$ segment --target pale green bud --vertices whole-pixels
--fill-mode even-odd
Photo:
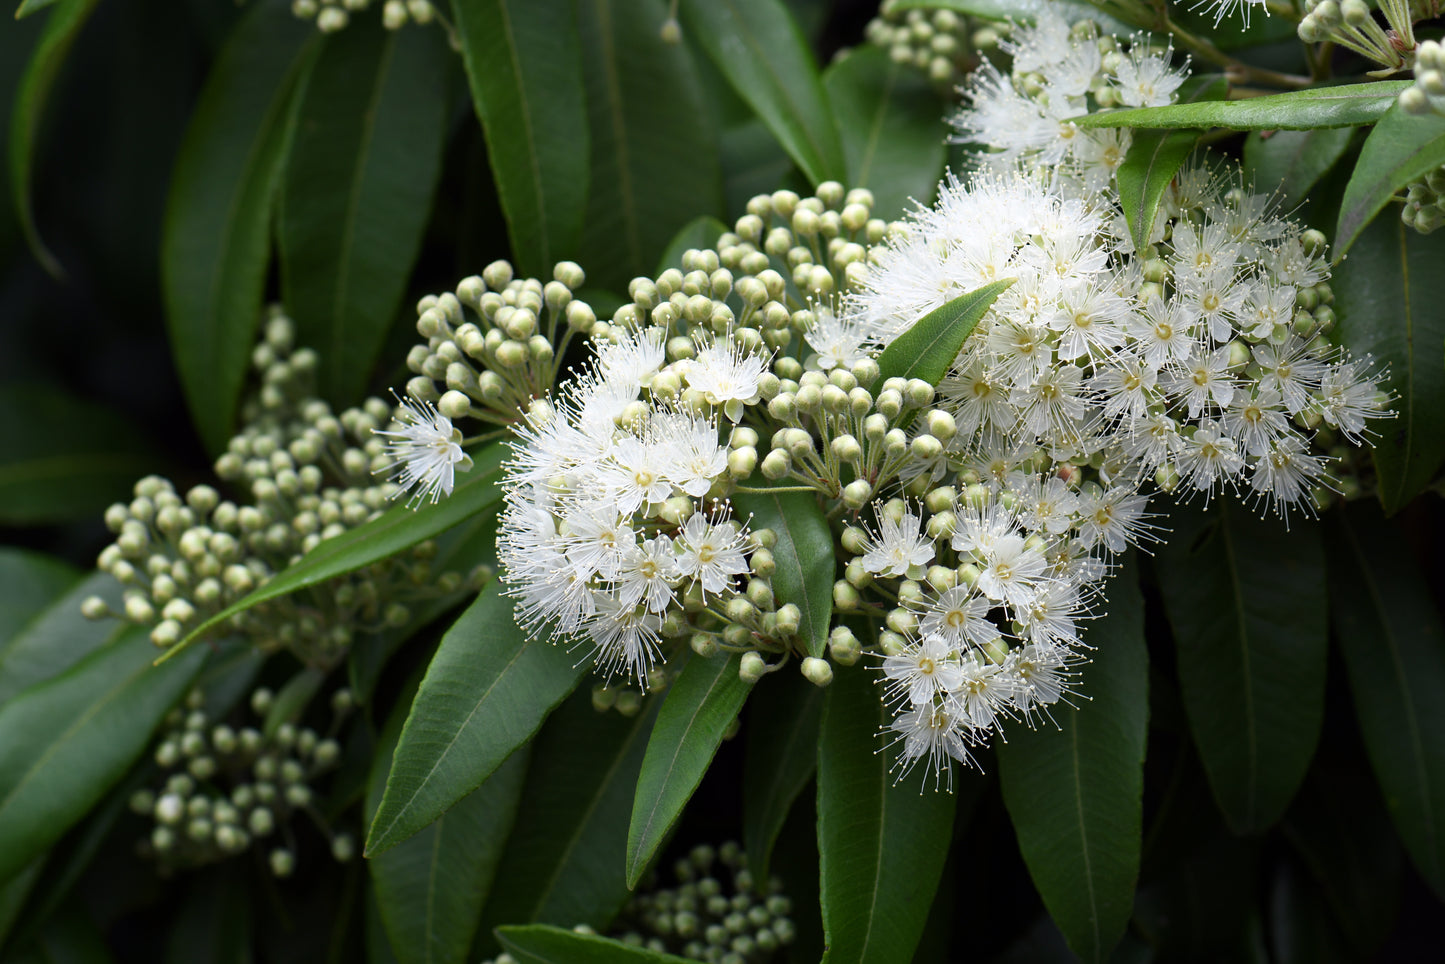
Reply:
[[[754,650],[743,654],[739,668],[739,678],[744,682],[749,684],[756,683],[767,671],[767,665],[761,656]]]

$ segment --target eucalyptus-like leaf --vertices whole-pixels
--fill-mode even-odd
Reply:
[[[123,629],[113,620],[94,621],[85,618],[80,611],[82,600],[96,594],[112,608],[120,608],[123,588],[109,573],[95,572],[77,584],[69,591],[43,605],[16,631],[0,642],[0,705],[32,686],[57,676],[91,653],[114,639]]]
[[[499,927],[497,934],[506,951],[520,964],[683,964],[687,959],[657,952],[594,934],[582,934],[563,928],[545,925]]]
[[[1360,236],[1363,230],[1403,188],[1445,164],[1445,117],[1433,113],[1422,116],[1410,115],[1394,104],[1379,120],[1363,144],[1353,172],[1342,196],[1335,233],[1335,258],[1338,262]]]
[[[774,673],[758,683],[762,692],[749,709],[743,781],[743,840],[755,879],[768,880],[772,849],[795,801],[812,779],[815,771],[823,691],[797,673]]]
[[[1171,517],[1173,531],[1156,556],[1160,588],[1175,638],[1180,686],[1189,725],[1215,799],[1235,833],[1255,833],[1270,827],[1283,813],[1296,793],[1313,756],[1322,725],[1327,646],[1324,557],[1317,526],[1302,522],[1288,528],[1276,518],[1261,519],[1229,499],[1220,498],[1205,513],[1197,509],[1177,510]]]
[[[726,733],[752,688],[739,677],[740,656],[688,659],[667,693],[647,745],[637,783],[627,840],[626,876],[628,887],[636,887],[704,775]]]
[[[449,52],[440,30],[385,30],[375,17],[358,17],[345,29],[327,37],[299,95],[296,131],[285,165],[277,220],[283,302],[296,325],[298,343],[319,350],[318,379],[322,396],[341,406],[360,397],[390,328],[394,325],[431,210],[449,126]]]
[[[293,16],[287,3],[270,0],[251,7],[231,33],[212,68],[181,145],[171,183],[162,230],[161,283],[171,347],[195,425],[210,452],[221,452],[231,431],[260,319],[269,258],[271,214],[294,119],[294,88],[311,64],[320,37],[313,26]]]
[[[1144,608],[1132,561],[1107,585],[1108,613],[1087,625],[1085,640],[1093,650],[1090,662],[1081,669],[1080,691],[1088,698],[1051,708],[1056,727],[1044,722],[1034,729],[1011,727],[1007,741],[996,742],[1001,789],[1028,870],[1054,921],[1073,951],[1086,961],[1105,961],[1123,934],[1131,914],[1141,852],[1144,754],[1148,727],[1148,657],[1144,635]]]
[[[1445,341],[1445,271],[1445,234],[1422,236],[1393,217],[1380,219],[1365,230],[1348,258],[1336,267],[1332,281],[1338,325],[1334,337],[1357,358],[1372,357],[1397,418],[1376,422],[1372,451],[1379,499],[1388,515],[1397,512],[1428,486],[1445,460],[1445,433],[1440,430],[1441,413],[1445,411],[1445,361],[1441,348]]]
[[[1378,81],[1369,83],[1310,88],[1239,100],[1224,100],[1117,110],[1104,110],[1070,119],[1079,127],[1120,127],[1170,129],[1220,127],[1237,130],[1296,130],[1361,126],[1375,123],[1390,109],[1401,90],[1410,85],[1411,81]]]
[[[892,377],[919,378],[935,386],[941,382],[959,353],[965,341],[1001,293],[1015,282],[1011,278],[994,282],[953,299],[921,318],[886,347],[877,359],[880,371],[880,382]]]
[[[837,671],[825,694],[818,751],[818,845],[821,858],[821,906],[827,949],[823,961],[854,964],[909,963],[921,934],[951,841],[956,797],[935,785],[931,774],[914,771],[897,786],[888,766],[896,751],[892,747],[879,753],[880,733],[891,720],[872,668],[861,664]]]
[[[555,706],[570,693],[587,670],[587,661],[544,639],[533,638],[518,625],[512,602],[495,579],[445,634],[427,670],[397,745],[383,797],[371,822],[366,843],[367,856],[375,857],[426,827],[485,781],[514,751],[529,740]]]
[[[133,630],[81,660],[62,674],[29,689],[0,706],[0,879],[7,879],[57,840],[73,823],[86,814],[143,751],[160,720],[188,688],[206,655],[199,649],[162,667],[152,667],[154,648],[144,631]]]
[[[1329,519],[1330,574],[1330,613],[1344,660],[1365,745],[1392,820],[1415,867],[1437,896],[1445,898],[1445,704],[1439,697],[1445,690],[1445,627],[1438,608],[1438,598],[1413,559],[1410,544],[1369,506],[1359,505]]]
[[[488,157],[507,225],[513,254],[523,275],[550,278],[553,262],[572,254],[580,241],[589,183],[589,145],[576,6],[571,0],[470,0],[452,7],[474,104],[485,132]]]
[[[796,604],[801,614],[798,634],[812,657],[822,657],[826,650],[832,611],[832,593],[837,566],[831,529],[812,492],[736,492],[730,499],[740,517],[752,516],[749,525],[752,530],[769,528],[777,535],[777,542],[771,550],[776,566],[771,582],[777,606]],[[783,487],[782,482],[762,488]]]
[[[1245,140],[1243,155],[1245,177],[1253,182],[1255,189],[1262,192],[1278,191],[1286,200],[1288,205],[1300,204],[1307,200],[1314,185],[1341,160],[1355,135],[1352,128],[1323,128],[1306,131],[1251,132]]]
[[[827,98],[813,56],[790,13],[780,0],[682,0],[680,7],[687,38],[701,45],[741,98],[754,110],[812,184],[844,177],[847,167],[832,121]]]
[[[83,575],[66,561],[38,552],[19,548],[0,547],[0,662],[4,659],[12,639],[52,602],[80,581]]]

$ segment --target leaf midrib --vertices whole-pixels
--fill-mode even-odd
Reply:
[[[1247,758],[1248,770],[1247,793],[1247,814],[1249,826],[1253,826],[1256,818],[1258,769],[1257,725],[1251,671],[1250,636],[1244,605],[1243,593],[1234,543],[1227,512],[1220,526],[1232,591],[1233,610],[1237,624],[1242,666],[1242,683],[1247,734]]]

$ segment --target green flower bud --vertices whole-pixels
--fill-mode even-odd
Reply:
[[[805,657],[801,663],[801,673],[808,681],[821,688],[829,685],[833,677],[833,670],[827,660],[814,657]]]
[[[750,684],[755,683],[767,672],[767,665],[761,656],[756,651],[750,651],[743,654],[739,669],[739,678],[744,682]]]
[[[291,851],[277,848],[269,854],[268,861],[271,872],[278,878],[285,878],[291,876],[295,868],[295,856]]]

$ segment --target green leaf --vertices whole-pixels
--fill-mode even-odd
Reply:
[[[720,236],[729,230],[723,222],[710,215],[704,215],[689,222],[680,229],[669,242],[658,262],[656,274],[660,274],[669,268],[681,266],[683,256],[688,249],[712,249],[717,243]]]
[[[465,473],[458,472],[452,494],[435,503],[423,503],[414,507],[399,503],[373,520],[323,542],[295,563],[253,592],[204,622],[161,658],[167,659],[207,632],[260,603],[313,586],[380,561],[425,540],[437,536],[500,503],[501,464],[510,451],[499,442],[472,453],[473,467]]]
[[[50,845],[91,808],[142,752],[157,724],[189,686],[206,655],[199,650],[162,667],[151,667],[154,649],[145,632],[135,630],[91,654],[63,674],[29,690],[0,706],[0,879],[7,879]]]
[[[250,901],[245,879],[240,875],[226,875],[212,871],[192,874],[188,878],[186,892],[174,916],[168,921],[165,964],[236,964],[252,960]]]
[[[429,666],[400,737],[382,800],[370,825],[366,846],[367,855],[375,857],[421,830],[484,782],[517,748],[530,739],[553,708],[570,693],[587,670],[588,660],[579,661],[562,646],[531,637],[517,625],[512,602],[495,579],[445,634]]]
[[[9,155],[11,187],[16,215],[31,251],[48,273],[57,278],[64,274],[60,264],[44,244],[36,226],[30,196],[33,171],[44,108],[71,47],[96,5],[97,0],[65,0],[47,19],[44,29],[18,86],[10,120]],[[56,0],[24,0],[16,14],[18,20],[56,2]]]
[[[493,957],[500,949],[490,934],[495,926],[511,923],[544,923],[570,927],[581,924],[604,930],[631,894],[625,876],[627,828],[643,757],[662,699],[649,699],[646,711],[627,718],[616,712],[597,713],[589,691],[578,691],[553,713],[535,740],[523,795],[527,802],[507,840],[496,875],[508,885],[494,889],[482,913],[480,956]]]
[[[1411,182],[1422,178],[1445,163],[1445,117],[1435,114],[1412,116],[1396,105],[1382,116],[1363,144],[1353,172],[1343,194],[1335,234],[1335,260],[1339,261],[1365,228],[1396,194]]]
[[[553,262],[572,253],[580,240],[588,191],[588,131],[575,3],[564,0],[471,0],[453,7],[475,108],[485,131],[488,156],[507,224],[513,254],[523,274],[550,279]]]
[[[926,206],[932,203],[945,163],[947,129],[943,122],[944,105],[921,72],[895,63],[883,49],[865,45],[843,55],[824,71],[823,79],[846,162],[848,186],[871,189],[875,200],[873,215],[889,221],[903,216],[910,200]]]
[[[326,677],[326,672],[318,668],[308,666],[299,671],[276,693],[266,714],[262,729],[263,736],[272,737],[283,724],[298,722]]]
[[[816,762],[823,691],[797,673],[782,672],[771,674],[758,684],[763,692],[752,704],[747,719],[747,740],[743,780],[743,838],[752,872],[756,880],[768,880],[772,848],[795,801],[814,776]]]
[[[1401,90],[1410,85],[1411,81],[1378,81],[1366,83],[1313,88],[1233,101],[1220,101],[1103,111],[1071,119],[1078,127],[1185,128],[1222,127],[1237,130],[1301,130],[1369,125],[1380,119],[1391,107]]]
[[[702,45],[708,55],[743,100],[755,111],[812,184],[844,177],[848,168],[832,122],[828,101],[812,55],[794,20],[779,0],[682,0],[680,6],[686,27],[685,37]]]
[[[320,37],[314,26],[295,17],[283,1],[257,3],[232,31],[207,80],[183,140],[174,170],[162,229],[161,278],[169,335],[179,374],[196,427],[210,452],[220,452],[230,434],[261,314],[269,254],[269,234],[273,196],[279,183],[293,119],[293,90],[310,63]]]
[[[822,657],[826,649],[830,626],[836,566],[832,532],[815,496],[809,492],[738,492],[731,499],[739,517],[751,516],[750,529],[769,528],[778,536],[772,552],[776,565],[772,585],[777,605],[795,604],[801,613],[798,635],[812,657]]]
[[[1215,799],[1231,828],[1238,834],[1256,833],[1272,825],[1284,812],[1299,787],[1316,748],[1322,722],[1327,642],[1324,559],[1317,526],[1298,523],[1288,530],[1278,519],[1260,519],[1231,500],[1219,499],[1207,511],[1177,510],[1171,517],[1173,532],[1157,554],[1157,568],[1165,609],[1176,641],[1180,687],[1189,724]]]
[[[1333,280],[1338,341],[1356,357],[1370,356],[1379,369],[1389,369],[1379,383],[1391,396],[1395,419],[1374,423],[1380,437],[1374,441],[1372,456],[1378,478],[1378,495],[1387,515],[1398,511],[1429,484],[1445,459],[1445,434],[1440,431],[1441,412],[1445,412],[1445,359],[1440,348],[1445,342],[1445,274],[1445,235],[1422,236],[1393,217],[1377,221],[1366,230],[1352,253],[1336,269]]]
[[[1116,173],[1120,204],[1137,251],[1148,247],[1160,205],[1167,190],[1181,166],[1193,151],[1201,132],[1193,129],[1165,131],[1143,129],[1134,131],[1130,146]],[[1207,74],[1189,78],[1180,88],[1178,104],[1220,100],[1226,95],[1227,85],[1221,76]]]
[[[689,659],[667,693],[650,736],[637,783],[627,840],[626,874],[628,887],[636,886],[701,781],[728,728],[736,718],[752,686],[739,677],[740,655]]]
[[[921,318],[885,348],[878,358],[880,382],[891,377],[918,378],[936,386],[947,373],[967,338],[1001,293],[1014,283],[1014,279],[1003,279],[955,298]]]
[[[501,927],[497,932],[503,946],[519,964],[683,964],[687,959],[649,950],[597,935],[581,934],[558,927],[543,925]]]
[[[7,881],[0,885],[0,946],[4,945],[32,890],[39,878],[46,864],[48,854],[41,853]]]
[[[1330,611],[1345,664],[1365,746],[1393,822],[1414,865],[1436,895],[1445,898],[1445,704],[1439,697],[1445,690],[1445,629],[1437,607],[1438,599],[1412,558],[1409,544],[1368,506],[1360,505],[1335,515],[1329,526],[1330,570]]]
[[[921,9],[946,9],[988,20],[1016,20],[1020,22],[1034,22],[1041,11],[1047,9],[1062,16],[1071,24],[1083,19],[1091,20],[1099,24],[1103,31],[1128,34],[1131,26],[1104,14],[1095,6],[1087,2],[1071,0],[901,0],[894,8],[898,10]]]
[[[1058,703],[1051,712],[1059,728],[1044,724],[1035,729],[1010,727],[1007,741],[995,742],[1002,792],[1026,865],[1047,909],[1072,950],[1086,961],[1104,961],[1124,933],[1131,913],[1141,853],[1143,769],[1148,722],[1148,657],[1144,635],[1144,605],[1136,580],[1134,559],[1107,585],[1108,613],[1088,626],[1083,639],[1095,651],[1082,670],[1076,707]]]
[[[440,964],[465,961],[516,813],[527,770],[528,751],[516,752],[475,790],[468,794],[428,827],[368,862],[379,913],[392,949],[401,964]],[[375,753],[365,807],[368,818],[374,814],[380,802],[395,748],[411,705],[414,682],[389,717]]]
[[[824,962],[909,962],[919,940],[950,844],[956,799],[952,793],[934,786],[925,772],[921,789],[911,782],[897,787],[888,769],[896,751],[880,749],[880,730],[892,721],[872,667],[862,665],[838,670],[824,696],[818,757],[818,844],[821,857],[821,906],[827,946]]]
[[[396,317],[432,206],[449,122],[448,67],[450,57],[442,30],[385,30],[375,17],[357,17],[348,28],[327,37],[299,95],[296,129],[286,163],[277,217],[283,301],[297,326],[297,341],[320,352],[319,385],[323,396],[340,405],[359,398]]]
[[[18,548],[0,547],[0,667],[3,663],[10,642],[27,624],[53,601],[75,585],[81,579],[81,573],[65,561],[41,553]],[[0,668],[0,680],[5,672]]]
[[[109,573],[95,572],[38,612],[16,632],[0,643],[0,705],[30,687],[58,675],[118,635],[123,628],[113,620],[94,621],[86,619],[80,612],[81,601],[92,595],[98,595],[114,609],[121,605],[122,587]]]
[[[1278,190],[1291,205],[1306,202],[1312,188],[1342,158],[1354,136],[1353,128],[1295,131],[1251,132],[1244,143],[1244,170],[1246,178],[1252,180],[1256,190],[1263,192]]]
[[[690,215],[723,214],[722,180],[715,120],[706,103],[687,47],[667,44],[660,37],[659,26],[668,16],[664,0],[584,0],[580,7],[583,64],[591,134],[590,186],[580,259],[592,284],[623,291],[631,278],[648,270]]]

